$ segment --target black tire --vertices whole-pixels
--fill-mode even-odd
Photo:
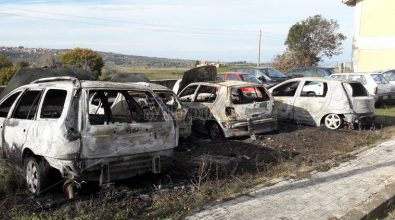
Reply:
[[[44,192],[45,191],[49,181],[49,175],[50,167],[49,165],[44,159],[31,156],[29,156],[24,159],[24,170],[27,188],[32,193],[38,195]]]
[[[213,122],[209,124],[208,129],[209,135],[212,140],[223,140],[225,138],[223,132],[222,128],[220,126],[217,122]]]

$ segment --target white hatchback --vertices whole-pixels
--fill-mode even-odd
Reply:
[[[389,82],[382,74],[378,73],[341,73],[337,74],[331,74],[330,78],[342,80],[358,81],[359,82],[363,85],[369,93],[371,95],[374,97],[375,103],[387,100],[389,97],[391,90],[391,85]]]

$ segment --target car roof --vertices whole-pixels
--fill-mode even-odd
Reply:
[[[216,74],[219,75],[224,75],[228,74],[235,75],[254,75],[252,73],[238,72],[234,72],[230,71],[228,72],[224,72]]]
[[[355,72],[353,73],[335,73],[331,75],[367,75],[378,74],[382,74],[378,72]]]
[[[237,86],[245,86],[260,85],[258,84],[242,81],[235,81],[229,80],[231,81],[227,81],[209,82],[197,82],[189,84],[188,86],[193,85],[199,85],[216,86],[224,86],[228,87]]]

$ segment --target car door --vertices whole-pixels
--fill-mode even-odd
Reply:
[[[216,101],[219,88],[214,86],[201,85],[198,89],[194,100],[192,103],[194,111],[196,116],[194,122],[194,126],[197,128],[205,130],[206,121],[215,120],[215,118],[212,111],[215,101]]]
[[[21,161],[22,151],[27,138],[30,127],[34,124],[38,107],[42,94],[42,90],[26,90],[21,96],[21,97],[17,103],[10,118],[6,119],[4,123],[4,128],[3,132],[4,136],[4,146],[6,151],[8,151],[9,157],[12,160],[17,161]]]
[[[299,80],[295,80],[297,81],[293,81],[281,84],[279,86],[275,87],[271,90],[274,98],[275,102],[274,101],[277,111],[277,115],[280,120],[293,120],[294,118],[294,107],[295,95],[299,87],[301,81]]]
[[[328,83],[318,80],[309,80],[301,82],[301,88],[303,89],[298,90],[295,96],[294,107],[294,120],[298,122],[298,123],[316,126],[316,120],[319,119],[327,107],[329,102],[330,102],[330,98],[328,94]]]
[[[4,124],[11,111],[13,106],[14,106],[17,99],[20,96],[21,92],[21,91],[17,91],[19,92],[15,92],[9,95],[1,102],[0,107],[0,133],[1,155],[6,158],[9,158],[9,149],[5,147],[4,140],[4,131],[5,129]]]

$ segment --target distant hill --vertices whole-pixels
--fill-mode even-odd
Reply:
[[[117,66],[134,67],[177,68],[191,68],[195,66],[196,62],[195,60],[174,59],[151,57],[141,56],[127,55],[108,52],[104,52],[98,51],[103,57],[106,67]],[[25,61],[29,62],[33,66],[43,66],[56,62],[58,55],[63,52],[67,51],[67,49],[56,49],[34,48],[26,48],[21,46],[19,47],[0,47],[0,54],[8,57],[15,63],[19,61]]]

